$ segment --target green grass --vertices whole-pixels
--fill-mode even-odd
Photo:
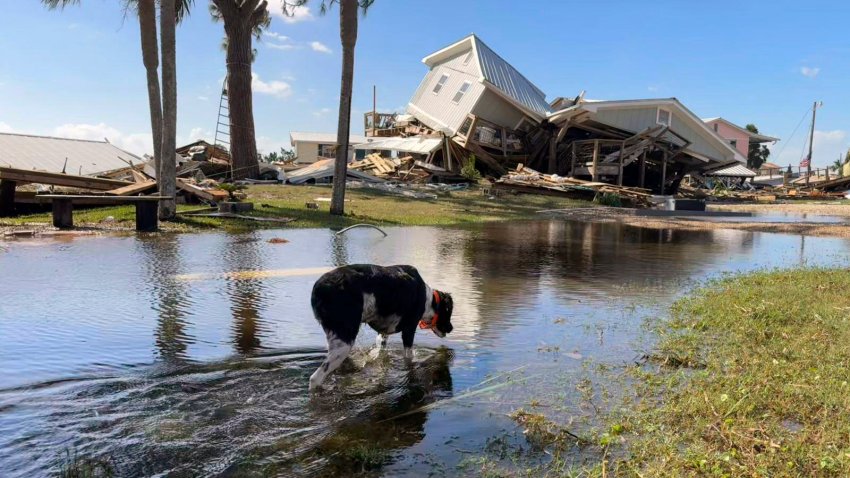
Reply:
[[[301,228],[324,227],[339,228],[358,223],[370,223],[380,225],[458,225],[503,220],[534,219],[536,210],[590,206],[588,202],[547,196],[506,194],[491,200],[477,189],[451,192],[436,192],[438,199],[416,199],[370,189],[349,189],[346,194],[346,216],[329,215],[329,202],[318,202],[315,198],[330,198],[331,187],[315,186],[249,186],[247,201],[255,203],[255,211],[250,215],[268,217],[286,217],[297,219],[286,225],[229,219],[179,216],[179,220],[162,224],[162,230],[191,231],[220,228],[231,230],[241,230],[257,228]],[[122,206],[74,211],[74,225],[88,227],[108,227],[109,225],[132,229],[134,224],[134,206]],[[17,226],[35,223],[51,223],[49,212],[0,220],[0,226]],[[178,211],[197,209],[198,205],[180,205]],[[306,209],[306,202],[317,202],[319,209]],[[114,222],[103,222],[109,216],[113,216]]]
[[[635,369],[640,381],[638,400],[617,418],[624,426],[629,457],[610,464],[609,470],[627,476],[850,476],[850,319],[850,270],[807,269],[756,273],[717,282],[674,304],[672,319],[662,329],[656,357],[660,366]]]

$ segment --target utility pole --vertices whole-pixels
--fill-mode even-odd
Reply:
[[[813,102],[812,114],[812,118],[810,134],[809,143],[809,149],[807,167],[807,175],[805,185],[809,186],[810,179],[811,173],[812,153],[813,149],[813,138],[815,127],[816,111],[818,107],[818,101]]]
[[[373,85],[373,99],[372,132],[372,136],[374,137],[376,133],[376,85]]]

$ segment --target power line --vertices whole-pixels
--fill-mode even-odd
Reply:
[[[786,143],[784,143],[782,148],[777,154],[777,158],[779,158],[786,148],[791,141],[791,140],[798,129],[809,113],[809,110],[807,109],[794,129],[788,139]],[[804,146],[808,143],[804,142]]]

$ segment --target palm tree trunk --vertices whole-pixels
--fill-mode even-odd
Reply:
[[[154,157],[155,171],[159,172],[159,162],[161,157],[162,137],[162,107],[158,69],[159,63],[159,53],[156,20],[156,9],[155,0],[138,0],[138,11],[141,40],[141,46],[143,61],[146,70],[150,116]]]
[[[331,215],[343,215],[347,170],[350,122],[354,66],[354,53],[357,37],[358,20],[357,16],[359,5],[357,0],[339,0],[340,16],[340,35],[343,55],[342,68],[336,156],[334,170],[332,197],[330,211]]]
[[[232,171],[234,179],[257,178],[259,174],[252,101],[252,29],[246,21],[233,21],[227,31],[227,50],[226,54],[227,68],[227,86],[230,120],[230,140],[232,164]],[[227,16],[223,18],[227,22]]]
[[[159,219],[173,219],[176,215],[176,203],[174,199],[176,192],[176,131],[177,109],[176,60],[176,37],[175,0],[160,0],[160,19],[161,33],[163,108],[161,159],[158,173],[159,191],[161,195],[169,196],[173,199],[161,201],[159,205]]]

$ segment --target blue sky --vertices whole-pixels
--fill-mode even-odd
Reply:
[[[353,132],[362,133],[362,113],[371,109],[372,84],[377,85],[379,111],[402,109],[426,72],[422,57],[473,32],[553,98],[587,92],[587,98],[606,99],[677,97],[700,117],[722,116],[742,125],[753,121],[763,133],[781,137],[770,160],[783,165],[800,161],[809,122],[805,115],[815,99],[825,103],[818,113],[814,165],[829,164],[850,146],[850,80],[850,39],[846,27],[850,6],[847,2],[723,1],[518,1],[378,0],[362,20],[356,53]],[[0,0],[0,130],[109,140],[136,153],[150,152],[145,76],[140,54],[138,23],[132,13],[125,15],[118,0],[86,0],[63,11],[47,11],[35,0]],[[335,132],[340,70],[338,9],[320,17],[317,1],[290,20],[278,15],[280,0],[269,1],[274,16],[268,33],[258,45],[254,102],[259,150],[267,152],[288,145],[290,130]],[[197,0],[194,12],[178,29],[178,143],[213,136],[225,57],[220,48],[223,27],[211,21],[205,0]]]

